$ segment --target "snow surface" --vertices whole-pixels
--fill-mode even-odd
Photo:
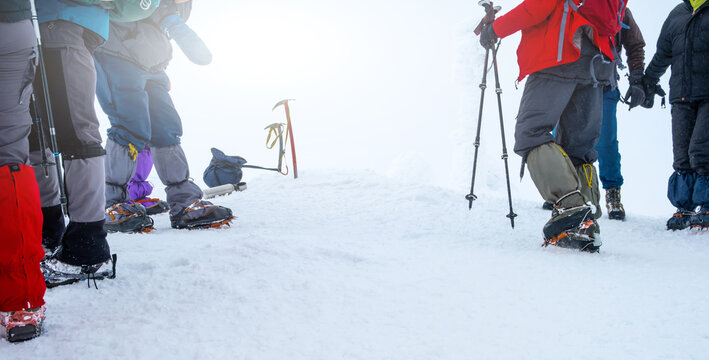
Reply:
[[[601,221],[604,244],[599,255],[554,248],[541,248],[540,228],[549,216],[536,202],[517,202],[518,223],[513,231],[506,217],[505,199],[482,195],[469,212],[461,193],[423,185],[404,185],[370,172],[306,170],[296,182],[275,175],[255,178],[246,192],[217,199],[218,203],[232,208],[239,217],[229,230],[182,231],[170,229],[167,215],[155,216],[157,231],[146,235],[111,235],[111,249],[119,254],[118,279],[99,282],[99,290],[87,289],[85,283],[50,290],[47,294],[48,310],[45,332],[39,339],[16,346],[0,341],[0,359],[176,358],[220,359],[704,359],[709,348],[708,309],[704,306],[709,287],[704,274],[709,253],[706,232],[666,232],[660,219],[632,216],[625,222]]]
[[[214,52],[213,65],[194,67],[178,51],[169,69],[173,97],[184,122],[183,146],[198,185],[213,146],[262,166],[275,166],[276,154],[264,148],[265,125],[284,121],[282,110],[269,111],[278,100],[291,97],[300,179],[246,169],[248,191],[215,200],[233,209],[238,218],[229,230],[173,231],[166,215],[155,216],[157,231],[146,235],[110,234],[109,243],[118,256],[117,279],[99,282],[99,290],[87,289],[85,283],[48,290],[45,330],[41,338],[18,345],[0,341],[0,359],[363,359],[705,359],[709,350],[708,282],[704,275],[709,257],[709,232],[666,232],[663,225],[673,210],[664,196],[672,162],[669,109],[619,111],[619,135],[625,179],[622,198],[629,216],[626,222],[600,221],[603,243],[600,254],[585,254],[557,248],[541,248],[541,227],[549,218],[529,177],[518,181],[519,157],[512,153],[514,119],[524,83],[515,91],[517,35],[504,40],[500,54],[504,112],[515,211],[518,215],[515,230],[510,229],[496,106],[492,90],[488,90],[473,211],[468,211],[464,196],[469,190],[483,53],[472,33],[481,12],[475,1],[451,0],[444,7],[439,1],[367,0],[349,3],[320,0],[257,0],[196,2],[190,22]],[[651,0],[632,8],[646,37],[648,63],[664,17],[679,2]],[[155,195],[165,198],[159,180],[153,173]],[[520,1],[498,1],[507,11]],[[104,135],[108,120],[101,118]]]

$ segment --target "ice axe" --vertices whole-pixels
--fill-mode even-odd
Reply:
[[[294,99],[284,99],[275,104],[272,110],[273,112],[277,108],[282,105],[284,106],[286,115],[287,123],[287,127],[288,137],[290,137],[291,143],[291,149],[293,164],[293,170],[294,178],[298,179],[297,165],[295,147],[294,139],[291,120],[290,115],[289,105],[289,101],[294,101]]]

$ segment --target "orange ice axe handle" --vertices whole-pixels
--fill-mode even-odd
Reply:
[[[296,179],[298,178],[297,163],[296,157],[295,144],[290,115],[289,105],[289,101],[294,101],[294,99],[286,99],[279,102],[274,106],[272,110],[275,110],[278,106],[282,105],[284,106],[287,120],[287,126],[288,136],[290,137],[291,151],[293,163],[293,170],[294,178]]]

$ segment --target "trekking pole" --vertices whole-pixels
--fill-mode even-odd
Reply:
[[[486,49],[484,68],[481,84],[479,86],[481,90],[481,94],[479,108],[479,113],[477,125],[476,136],[474,144],[475,149],[474,154],[474,159],[472,177],[470,192],[466,197],[469,202],[469,210],[473,209],[472,208],[473,201],[477,200],[477,197],[474,193],[474,189],[476,177],[477,164],[480,141],[481,124],[482,120],[484,100],[486,87],[486,79],[488,71],[488,67],[490,50]]]
[[[511,222],[511,227],[514,228],[514,219],[517,215],[513,210],[508,162],[508,155],[507,151],[504,126],[502,106],[501,98],[502,90],[500,84],[497,59],[497,53],[499,49],[499,44],[493,51],[493,62],[497,99],[499,116],[501,133],[502,147],[502,160],[504,160],[506,179],[509,207],[510,212],[507,216]]]
[[[486,48],[485,60],[482,80],[480,86],[481,94],[476,135],[474,146],[475,146],[473,170],[470,193],[465,197],[469,202],[469,209],[472,209],[472,202],[478,198],[474,193],[474,188],[477,170],[477,164],[480,142],[480,136],[484,102],[485,91],[487,87],[487,76],[489,69],[488,67],[491,48]],[[499,42],[498,46],[492,50],[496,90],[500,120],[503,151],[502,159],[504,159],[507,182],[508,198],[510,209],[510,213],[506,216],[510,219],[512,228],[514,228],[514,219],[517,215],[512,211],[511,191],[510,186],[508,164],[508,157],[506,145],[501,100],[501,90],[497,62],[497,51],[499,48]],[[485,25],[489,25],[494,21],[496,13],[502,9],[498,6],[496,8],[490,0],[480,0],[479,5],[483,6],[486,12],[485,16],[480,22],[474,31],[476,35],[480,35]]]
[[[479,106],[479,112],[476,135],[474,146],[475,147],[473,169],[470,193],[465,197],[469,202],[469,210],[471,210],[473,202],[478,198],[474,193],[474,187],[476,178],[477,162],[480,143],[480,135],[484,101],[486,86],[487,88],[486,81],[488,69],[490,49],[486,49],[485,61],[483,69],[483,74],[481,83],[479,86],[481,90],[481,96]],[[482,0],[478,3],[486,9],[486,15],[480,22],[474,31],[475,35],[480,35],[484,26],[494,21],[494,17],[495,11],[499,11],[500,7],[494,8],[489,0]]]
[[[40,77],[42,83],[43,97],[46,110],[46,119],[49,130],[51,151],[53,152],[55,166],[58,178],[60,195],[60,202],[65,215],[67,212],[67,199],[64,186],[64,181],[62,173],[62,166],[56,138],[56,132],[54,124],[46,71],[46,67],[44,61],[41,37],[35,1],[30,1],[31,6],[32,20],[34,26],[38,44],[37,49]],[[40,140],[40,144],[44,144],[43,137],[44,133],[39,133]],[[39,117],[38,107],[35,105],[36,116]],[[44,152],[46,148],[44,146],[41,150],[43,154],[43,158],[45,157]],[[33,98],[34,96],[34,88],[33,90]],[[45,171],[46,174],[46,166]]]
[[[34,92],[31,95],[31,101],[33,105],[35,115],[33,121],[33,126],[38,138],[39,149],[41,149],[41,157],[42,159],[40,165],[43,169],[45,178],[49,177],[48,167],[52,166],[56,164],[49,161],[46,152],[46,141],[44,137],[44,127],[41,118],[38,104]]]

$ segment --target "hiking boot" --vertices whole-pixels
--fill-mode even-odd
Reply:
[[[709,206],[701,206],[699,210],[695,214],[690,217],[690,226],[694,228],[709,229]]]
[[[107,278],[111,279],[115,278],[115,267],[117,256],[114,254],[109,260],[95,264],[83,265],[73,265],[62,262],[56,257],[45,259],[39,264],[44,277],[47,288],[51,288],[63,285],[72,284],[82,280],[102,280]],[[111,263],[111,267],[107,267],[104,271],[102,267]]]
[[[154,222],[146,213],[145,209],[141,204],[133,203],[118,203],[105,210],[105,220],[104,229],[108,232],[137,233],[146,233],[152,231]]]
[[[683,230],[689,227],[691,219],[696,214],[694,211],[683,209],[677,209],[677,210],[670,219],[666,222],[667,230]]]
[[[616,220],[625,220],[625,213],[624,208],[621,202],[620,188],[610,188],[606,190],[605,200],[606,198],[606,207],[609,215],[609,219]]]
[[[150,216],[155,215],[161,214],[169,211],[170,208],[168,202],[155,198],[151,198],[146,197],[132,202],[140,204],[146,209],[146,214]]]
[[[585,204],[576,206],[563,208],[559,205],[564,201],[566,197],[575,193],[572,193],[559,199],[556,204],[551,218],[545,225],[543,229],[544,239],[543,247],[551,245],[593,253],[598,252],[601,245],[600,236],[600,229],[595,219],[591,206]]]
[[[229,224],[233,218],[232,211],[225,207],[214,205],[207,201],[199,200],[181,211],[176,215],[171,217],[171,224],[172,228],[179,229],[212,228],[218,228]]]
[[[45,318],[45,306],[41,306],[36,308],[9,312],[0,312],[0,325],[5,329],[6,339],[10,342],[17,342],[29,340],[38,337],[41,333],[41,329],[42,323]]]
[[[550,202],[546,201],[545,201],[542,206],[542,209],[551,211],[552,210],[554,209],[554,204]]]

